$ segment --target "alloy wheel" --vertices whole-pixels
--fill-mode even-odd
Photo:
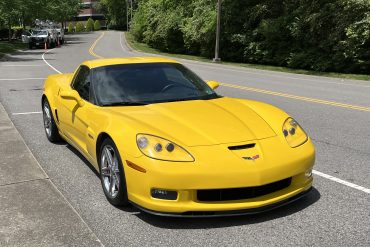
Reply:
[[[104,188],[112,198],[114,198],[118,195],[120,187],[120,175],[119,166],[118,168],[119,163],[117,157],[117,156],[112,146],[108,145],[107,145],[102,149],[101,160],[101,174]]]

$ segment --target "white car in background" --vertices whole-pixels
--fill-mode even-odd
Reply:
[[[51,33],[47,30],[44,29],[40,30],[33,30],[32,34],[29,38],[29,48],[32,49],[35,47],[38,48],[43,48],[45,47],[46,49],[53,48],[53,42],[51,38]]]

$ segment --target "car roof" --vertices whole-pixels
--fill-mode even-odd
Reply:
[[[112,65],[127,64],[151,63],[179,63],[178,61],[170,59],[157,57],[130,57],[128,58],[119,58],[99,59],[86,61],[82,64],[88,66],[90,69],[100,67]]]

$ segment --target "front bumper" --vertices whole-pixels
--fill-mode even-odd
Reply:
[[[171,162],[154,160],[144,156],[138,157],[123,157],[131,162],[145,169],[146,174],[135,170],[125,164],[124,166],[129,200],[143,210],[159,215],[178,216],[205,216],[234,215],[263,212],[298,199],[308,192],[312,186],[312,177],[306,177],[305,173],[313,167],[315,159],[315,153],[314,148],[310,140],[305,144],[293,149],[285,145],[277,137],[258,141],[254,149],[241,154],[242,156],[260,154],[260,159],[253,161],[243,159],[239,153],[233,153],[227,149],[227,145],[194,147],[189,150],[195,157],[195,162],[184,163],[180,162]],[[242,188],[266,185],[287,178],[292,178],[291,183],[288,187],[265,195],[247,199],[220,201],[199,201],[197,197],[197,190],[237,188]],[[151,194],[151,189],[173,190],[178,192],[177,200],[165,200],[153,198]]]
[[[222,217],[235,216],[250,215],[264,213],[289,204],[294,202],[308,195],[312,190],[311,186],[309,189],[287,199],[280,201],[276,203],[257,208],[237,210],[225,211],[190,211],[182,213],[167,213],[150,210],[142,207],[136,204],[131,202],[131,204],[140,210],[146,213],[159,216],[168,217],[194,218],[201,218]]]

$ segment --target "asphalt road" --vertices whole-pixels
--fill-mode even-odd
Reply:
[[[370,246],[370,189],[370,134],[370,82],[339,79],[264,71],[188,61],[183,61],[187,66],[196,72],[205,80],[214,79],[226,84],[217,90],[221,95],[263,101],[280,107],[297,119],[313,139],[317,150],[317,160],[315,169],[320,176],[315,175],[314,190],[307,198],[285,207],[260,215],[226,218],[204,219],[178,219],[157,217],[143,213],[132,207],[118,209],[110,205],[105,199],[98,176],[87,163],[73,148],[65,144],[55,145],[48,142],[43,129],[40,102],[42,92],[43,78],[56,72],[43,61],[44,50],[33,50],[20,53],[12,57],[11,61],[0,63],[0,99],[12,120],[36,158],[50,178],[105,246],[298,246]],[[98,57],[112,57],[139,56],[143,54],[130,51],[125,42],[121,33],[111,31],[104,34],[100,32],[67,36],[68,45],[50,51],[44,56],[48,63],[60,72],[73,72],[81,61]],[[336,177],[329,179],[322,174]]]

